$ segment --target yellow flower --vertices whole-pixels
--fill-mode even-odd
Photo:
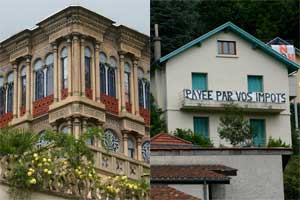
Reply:
[[[51,159],[49,157],[47,161],[50,162],[51,162]]]
[[[32,172],[30,170],[27,174],[28,176],[32,176]]]
[[[50,171],[49,169],[48,174],[51,175],[52,173],[51,169]]]
[[[137,186],[135,184],[133,187],[134,190],[137,190]]]
[[[34,172],[34,169],[33,168],[29,168],[29,172],[30,171]]]
[[[34,152],[33,157],[37,158],[35,157],[38,157],[38,155],[39,154],[35,153]]]
[[[36,180],[37,179],[33,178],[28,182],[31,184],[36,184]]]
[[[114,190],[116,191],[114,192],[119,193],[120,189],[118,188]]]
[[[35,161],[36,160],[32,160],[33,165]]]
[[[38,159],[38,157],[35,157],[36,162]]]
[[[48,160],[45,158],[43,158],[43,161],[46,162]]]
[[[66,165],[69,163],[66,161],[65,160],[63,164]]]
[[[47,173],[48,171],[47,167],[45,170],[44,168],[44,172]]]
[[[133,187],[133,185],[131,184],[129,184],[129,188],[132,189]]]
[[[90,173],[87,175],[90,177],[92,177],[92,174]]]
[[[121,178],[122,180],[126,180],[127,178],[127,176],[122,176]]]
[[[40,163],[39,162],[38,167],[40,167],[44,164]]]

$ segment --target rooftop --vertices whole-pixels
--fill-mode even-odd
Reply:
[[[153,200],[202,200],[200,199],[190,195],[172,188],[165,185],[151,185],[150,199]]]

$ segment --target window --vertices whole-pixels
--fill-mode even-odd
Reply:
[[[194,117],[193,122],[194,120],[194,132],[197,134],[199,134],[207,138],[209,137],[209,121],[208,117]]]
[[[87,46],[85,49],[85,88],[91,88],[91,51]]]
[[[68,88],[68,53],[66,48],[63,48],[61,52],[61,69],[62,73],[61,75],[62,89]]]
[[[71,130],[70,132],[71,129],[67,126],[63,126],[65,127],[61,128],[61,132],[65,134],[70,134]]]
[[[21,79],[20,77],[21,83],[21,106],[25,106],[26,104],[26,68],[27,67],[23,66],[21,72]]]
[[[39,150],[39,148],[47,146],[49,143],[50,145],[50,141],[48,141],[45,139],[45,135],[46,131],[44,130],[39,133],[39,138],[36,143],[36,146]]]
[[[35,77],[35,98],[36,100],[41,99],[45,97],[53,94],[53,54],[49,54],[46,58],[45,63],[47,65],[43,66],[42,60],[40,59],[37,60],[34,65]]]
[[[125,96],[125,102],[131,103],[130,102],[130,73],[131,73],[129,64],[127,63],[125,63],[124,72],[124,80]]]
[[[49,54],[46,59],[46,66],[44,70],[45,72],[46,70],[46,95],[44,96],[48,96],[52,94],[53,94],[53,54]]]
[[[7,84],[7,108],[6,112],[8,113],[9,112],[13,112],[13,89],[14,81],[13,83],[14,75],[12,72],[8,75]]]
[[[248,76],[248,92],[263,92],[263,77],[261,76]]]
[[[234,41],[218,41],[218,54],[232,55],[236,55],[236,42]]]
[[[256,146],[264,146],[266,141],[265,121],[264,119],[250,119],[250,124],[251,130],[253,137],[253,145]]]
[[[150,109],[150,99],[149,101],[150,95],[150,84],[149,80],[148,80],[143,77],[144,75],[143,69],[139,67],[138,70],[138,86],[139,102],[139,106],[146,109]]]
[[[4,78],[2,77],[0,77],[0,115],[1,115],[5,114],[6,100],[6,90],[4,86]]]
[[[34,66],[35,76],[35,98],[36,100],[40,99],[44,97],[44,73],[42,67],[42,62],[40,59],[36,61]]]
[[[134,143],[132,139],[130,138],[128,138],[128,155],[130,158],[134,158]]]
[[[101,94],[104,94],[109,96],[116,97],[116,72],[117,62],[115,58],[114,57],[110,57],[110,63],[108,64],[106,63],[107,59],[106,55],[104,53],[100,53],[100,84]]]
[[[195,90],[205,90],[209,89],[207,87],[207,74],[205,73],[192,73],[192,89]]]
[[[106,84],[107,86],[106,81],[106,66],[107,58],[105,54],[104,53],[100,53],[100,88],[101,94],[106,94]]]
[[[150,143],[151,142],[147,141],[143,143],[142,146],[142,154],[144,161],[149,163],[150,161]]]
[[[106,147],[109,151],[116,152],[120,151],[119,150],[120,145],[119,142],[120,141],[118,137],[116,135],[112,130],[108,129],[109,130],[106,130],[104,135],[103,138],[103,142]]]

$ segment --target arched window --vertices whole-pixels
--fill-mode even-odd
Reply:
[[[69,88],[68,87],[68,55],[67,48],[64,47],[61,52],[61,73],[62,71],[61,76],[62,87],[61,89]]]
[[[108,129],[105,132],[104,136],[103,137],[103,142],[106,147],[109,151],[118,152],[119,150],[120,145],[119,142],[120,141],[118,137],[112,130]]]
[[[84,51],[85,55],[85,88],[91,88],[91,51],[87,46],[85,49],[85,53]]]
[[[21,106],[25,106],[26,104],[26,67],[24,66],[22,66],[20,81],[21,81]]]
[[[45,68],[46,72],[46,96],[53,94],[53,54],[49,54],[46,59],[46,70]]]
[[[143,143],[142,146],[142,154],[144,161],[149,163],[150,161],[150,143],[151,142],[147,141]]]
[[[130,74],[131,72],[130,67],[128,63],[125,63],[124,70],[124,80],[125,96],[125,102],[131,103],[130,102]]]
[[[128,155],[130,158],[134,158],[134,150],[135,152],[134,144],[133,140],[130,138],[129,137],[127,143],[128,141]]]
[[[9,112],[13,112],[13,89],[14,81],[13,83],[14,75],[12,71],[8,76],[7,81],[7,108],[6,112],[8,113]]]
[[[6,90],[4,86],[4,78],[2,77],[0,77],[0,115],[1,115],[5,114],[6,96]]]
[[[116,97],[116,68],[117,64],[116,66],[116,59],[114,57],[110,57],[110,64],[108,70],[108,95],[114,97]]]
[[[101,52],[100,55],[100,90],[101,94],[106,94],[107,89],[105,88],[107,87],[106,80],[107,80],[106,77],[106,66],[107,58],[105,54]]]
[[[42,66],[42,62],[40,59],[36,61],[34,65],[35,77],[35,98],[36,100],[40,99],[44,97],[44,72]]]
[[[39,148],[47,146],[47,145],[51,143],[45,139],[45,132],[46,134],[45,130],[41,130],[43,131],[40,131],[39,136],[39,138],[37,142],[36,141],[36,146],[39,150]]]
[[[70,128],[66,126],[65,125],[62,129],[61,127],[61,133],[68,134],[70,134]]]
[[[143,76],[144,72],[143,72],[142,68],[138,68],[138,86],[139,102],[139,106],[146,109],[150,109],[150,84],[149,80],[144,78]]]

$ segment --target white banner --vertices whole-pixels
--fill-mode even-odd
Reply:
[[[285,56],[289,59],[295,62],[295,49],[293,45],[271,45],[272,49],[273,49],[281,54]]]

